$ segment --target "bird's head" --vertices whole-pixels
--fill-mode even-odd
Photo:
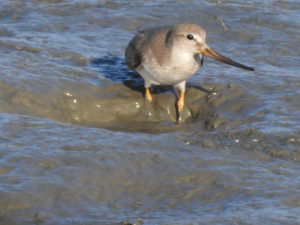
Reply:
[[[254,71],[254,69],[241,64],[234,61],[226,57],[225,57],[214,51],[209,47],[208,46],[205,41],[206,35],[205,31],[202,28],[195,24],[181,24],[174,28],[171,37],[172,44],[183,51],[193,54],[199,54],[204,55],[210,57],[227,64],[244,69],[252,71]]]

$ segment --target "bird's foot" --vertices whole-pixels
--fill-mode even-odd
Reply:
[[[180,114],[181,113],[184,106],[184,100],[183,99],[179,99],[177,103],[178,111],[179,116]]]
[[[145,96],[151,103],[153,99],[149,89],[149,87],[146,88]]]

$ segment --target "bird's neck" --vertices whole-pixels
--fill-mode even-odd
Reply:
[[[177,47],[173,46],[171,50],[171,63],[175,65],[182,65],[186,64],[187,66],[194,63],[195,59],[194,58],[194,54],[183,50]]]

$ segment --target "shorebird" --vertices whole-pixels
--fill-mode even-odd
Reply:
[[[129,43],[125,52],[125,59],[127,67],[132,70],[136,70],[144,79],[145,92],[145,96],[151,103],[152,97],[150,90],[151,84],[160,85],[172,85],[179,88],[179,93],[177,104],[177,111],[179,116],[183,108],[184,104],[184,96],[186,84],[186,80],[197,72],[197,71],[203,64],[203,56],[211,57],[224,63],[250,71],[254,71],[254,69],[241,64],[227,58],[212,50],[205,42],[206,34],[202,28],[195,24],[183,24],[173,27],[159,27],[149,28],[138,32]]]

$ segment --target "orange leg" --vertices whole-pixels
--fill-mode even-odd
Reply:
[[[146,87],[146,90],[145,95],[147,99],[151,102],[152,102],[152,96],[150,92],[150,88],[148,87]]]
[[[178,111],[179,114],[182,110],[184,106],[184,91],[181,91],[180,94],[180,96],[177,103]]]

